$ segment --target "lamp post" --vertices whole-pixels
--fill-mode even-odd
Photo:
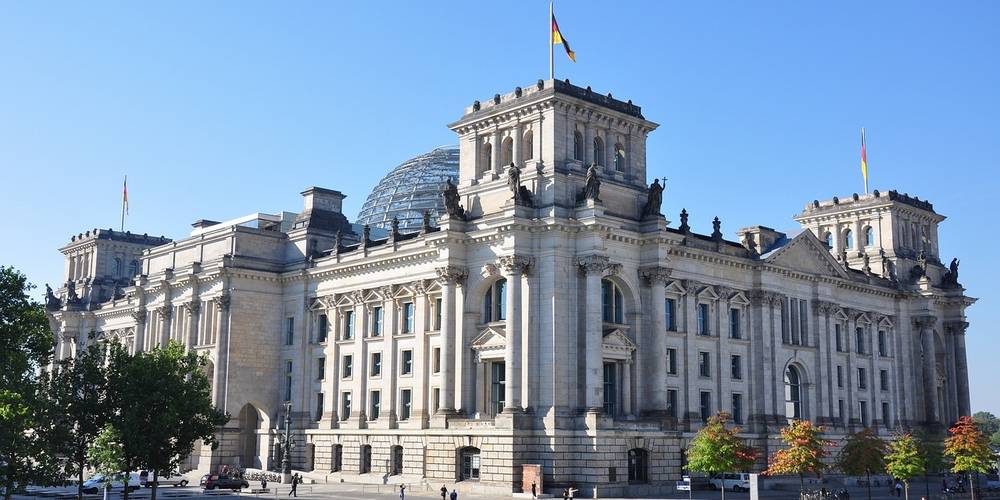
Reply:
[[[289,456],[291,451],[294,447],[294,440],[291,434],[291,401],[286,401],[284,405],[285,413],[283,434],[279,434],[279,439],[281,446],[282,453],[281,470],[283,482],[289,482],[291,473]]]

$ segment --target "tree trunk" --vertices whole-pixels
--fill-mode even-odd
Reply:
[[[867,483],[867,488],[868,500],[872,500],[871,491],[871,478],[870,471],[866,471]]]
[[[908,500],[908,481],[904,481],[903,483],[904,485],[904,500]]]
[[[78,479],[77,496],[78,500],[82,500],[83,496],[83,482],[84,470],[85,458],[84,451],[78,448],[77,460],[78,472]]]
[[[721,482],[721,500],[725,500],[725,476],[724,473]]]
[[[129,472],[125,472],[126,477],[124,489],[123,487],[123,500],[128,500],[129,488],[129,484],[131,477],[131,473]],[[128,468],[131,469],[131,467]]]
[[[153,468],[152,473],[152,477],[153,481],[151,489],[151,493],[150,500],[156,500],[156,494],[158,486],[158,480],[157,482],[158,474],[157,475],[158,469]]]
[[[924,475],[925,481],[925,497],[926,499],[930,499],[929,488],[929,475],[925,470],[925,477]]]
[[[803,474],[799,473],[800,479],[800,499],[804,490],[804,478]]]
[[[971,500],[976,500],[975,495],[975,486],[972,481],[973,480],[971,471],[968,476],[969,480],[968,482],[970,487],[970,496]]]

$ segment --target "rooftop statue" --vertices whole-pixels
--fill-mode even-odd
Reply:
[[[587,171],[586,179],[586,183],[579,197],[582,200],[591,200],[595,202],[600,202],[599,196],[601,183],[598,173],[596,164],[591,164]]]
[[[449,178],[446,183],[443,193],[445,208],[448,215],[453,218],[464,219],[465,215],[465,210],[459,203],[459,196],[457,187]]]
[[[663,186],[659,183],[659,179],[654,179],[654,182],[649,187],[647,196],[647,200],[642,212],[642,217],[653,216],[659,216],[662,202],[662,198]]]

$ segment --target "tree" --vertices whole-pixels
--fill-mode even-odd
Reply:
[[[885,456],[885,466],[888,472],[895,478],[903,481],[905,497],[908,500],[909,481],[914,477],[925,474],[926,468],[925,458],[921,451],[918,440],[910,434],[899,434],[889,443],[888,452]]]
[[[179,465],[191,452],[197,440],[216,447],[215,431],[230,418],[212,404],[210,384],[203,368],[208,360],[192,352],[185,353],[181,344],[171,342],[167,347],[141,353],[124,360],[124,377],[116,390],[120,390],[120,414],[118,420],[126,457],[133,459],[135,464],[150,471],[153,484],[151,500],[156,500],[156,481],[159,475],[170,475],[176,473]]]
[[[945,468],[945,463],[941,441],[937,434],[918,431],[916,435],[917,442],[925,467],[924,475],[925,483],[925,498],[930,498],[929,473],[937,473]]]
[[[712,474],[748,470],[752,465],[756,457],[756,449],[746,445],[738,435],[741,429],[737,427],[727,428],[726,425],[731,418],[727,413],[721,412],[709,418],[707,424],[700,429],[689,445],[687,452],[689,470]],[[723,481],[722,495],[725,500],[725,484]]]
[[[49,362],[53,349],[53,339],[42,305],[30,299],[27,292],[34,287],[27,283],[25,276],[11,267],[0,267],[0,483],[3,487],[5,499],[9,500],[15,488],[31,484],[47,484],[54,481],[51,466],[52,455],[44,418],[49,413],[43,392],[39,390],[41,371]]]
[[[985,473],[990,469],[993,459],[993,455],[989,448],[987,439],[970,416],[962,416],[949,430],[950,436],[945,441],[944,455],[951,460],[951,471],[957,473],[968,473],[973,500],[975,500],[975,487],[972,481],[972,472]]]
[[[822,438],[824,427],[813,425],[809,420],[790,420],[788,425],[780,430],[781,438],[787,447],[776,452],[771,456],[769,466],[764,475],[798,474],[800,478],[800,490],[804,490],[804,474],[814,474],[818,477],[826,467],[822,459],[828,455],[826,448],[834,443]]]
[[[868,483],[868,499],[871,500],[871,473],[879,474],[885,471],[885,463],[883,457],[886,450],[886,444],[876,433],[869,428],[865,428],[860,431],[849,435],[838,456],[838,467],[847,475],[865,475]]]
[[[120,472],[125,471],[123,490],[127,498],[129,475],[129,468],[124,453],[120,435],[114,425],[106,425],[99,432],[92,443],[87,447],[87,459],[96,471],[103,474],[107,477]],[[110,483],[106,481],[105,498],[107,497],[107,487]]]
[[[980,430],[989,440],[989,446],[995,451],[1000,452],[1000,419],[989,412],[983,411],[973,413],[973,418]]]
[[[57,436],[60,468],[66,476],[78,478],[77,497],[82,499],[84,470],[90,464],[87,453],[88,448],[110,419],[110,410],[108,402],[107,373],[105,366],[105,347],[92,336],[86,348],[79,350],[77,356],[61,361],[47,383],[48,395],[55,407],[61,410],[55,414],[54,427]]]

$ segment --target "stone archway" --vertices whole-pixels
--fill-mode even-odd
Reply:
[[[248,467],[261,468],[261,464],[258,434],[261,428],[261,420],[259,411],[252,404],[248,403],[242,407],[239,416],[239,449],[240,464],[244,467]]]

